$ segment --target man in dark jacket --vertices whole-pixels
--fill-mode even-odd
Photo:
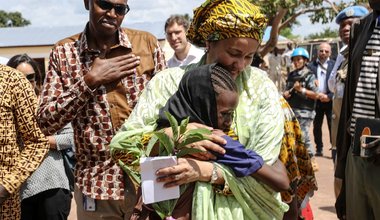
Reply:
[[[343,186],[336,203],[337,214],[340,219],[380,219],[380,211],[377,207],[380,202],[380,174],[379,155],[377,154],[369,158],[364,158],[359,155],[353,155],[353,147],[352,145],[356,122],[358,118],[380,118],[379,109],[379,80],[380,76],[379,72],[380,50],[380,27],[379,23],[380,5],[380,0],[369,0],[370,5],[374,11],[372,13],[353,25],[351,29],[351,38],[349,42],[349,49],[348,72],[343,99],[341,115],[339,123],[337,145],[341,146],[337,152],[337,159],[338,161],[335,176],[343,179]]]
[[[358,19],[368,14],[368,10],[363,6],[356,5],[354,6],[350,6],[346,8],[339,13],[336,18],[336,22],[339,26],[339,35],[344,45],[341,49],[331,74],[328,83],[329,89],[334,92],[332,111],[332,126],[331,130],[332,146],[332,154],[335,166],[336,168],[336,149],[340,147],[336,143],[338,126],[339,122],[342,103],[344,91],[344,87],[347,75],[348,67],[348,60],[349,48],[348,46],[350,38],[350,30],[353,23]],[[335,177],[334,180],[334,191],[337,198],[341,190],[342,179]]]
[[[329,90],[328,85],[328,80],[335,63],[335,61],[330,59],[331,52],[331,48],[330,43],[324,42],[319,45],[318,54],[318,58],[314,61],[309,64],[310,70],[314,73],[316,78],[318,81],[319,93],[315,109],[316,115],[313,122],[313,131],[314,139],[316,146],[316,151],[315,156],[323,156],[322,128],[323,121],[325,114],[327,119],[329,132],[330,142],[331,144],[331,126],[332,108],[332,104],[333,92]]]

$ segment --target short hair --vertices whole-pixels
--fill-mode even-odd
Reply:
[[[39,95],[43,82],[43,77],[40,70],[38,66],[38,63],[26,54],[25,53],[23,54],[19,54],[12,57],[11,57],[7,63],[7,66],[11,67],[15,69],[22,63],[27,63],[31,65],[35,73],[35,80],[36,84],[35,91],[36,95]]]
[[[220,65],[216,64],[212,69],[211,76],[211,82],[214,88],[215,94],[218,95],[223,90],[235,92],[237,92],[237,86],[234,80],[231,76],[231,73]]]
[[[189,27],[190,22],[189,21],[189,20],[184,17],[186,16],[180,15],[172,15],[166,20],[164,29],[166,33],[166,31],[167,27],[171,26],[175,23],[184,27],[185,31],[187,31]]]
[[[325,44],[327,46],[330,48],[330,52],[331,52],[331,48],[332,50],[330,43],[326,41],[321,42],[318,46],[318,49],[320,49],[321,45]]]

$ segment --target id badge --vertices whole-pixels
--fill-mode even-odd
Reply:
[[[83,195],[83,207],[85,211],[96,211],[96,200],[90,197]]]

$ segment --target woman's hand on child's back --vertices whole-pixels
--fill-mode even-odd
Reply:
[[[206,136],[208,140],[204,140],[193,143],[187,147],[196,148],[205,152],[194,154],[192,154],[192,156],[200,160],[215,160],[216,156],[211,153],[210,151],[216,152],[217,153],[224,154],[225,150],[222,146],[226,145],[226,140],[219,135],[211,133],[213,134],[209,135]],[[206,128],[211,130],[212,132],[213,128],[210,127],[199,123],[189,123],[187,127],[188,130],[202,128]]]
[[[214,129],[213,131],[212,129],[212,134],[222,137],[222,136],[226,135],[222,130],[218,129]]]

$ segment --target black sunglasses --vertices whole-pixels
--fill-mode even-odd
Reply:
[[[130,9],[128,5],[118,4],[114,4],[110,2],[103,0],[97,0],[96,2],[99,7],[103,10],[107,10],[108,11],[114,9],[116,14],[123,16],[128,13]]]
[[[27,80],[31,82],[31,81],[35,81],[35,73],[31,73],[27,75],[26,76]]]

